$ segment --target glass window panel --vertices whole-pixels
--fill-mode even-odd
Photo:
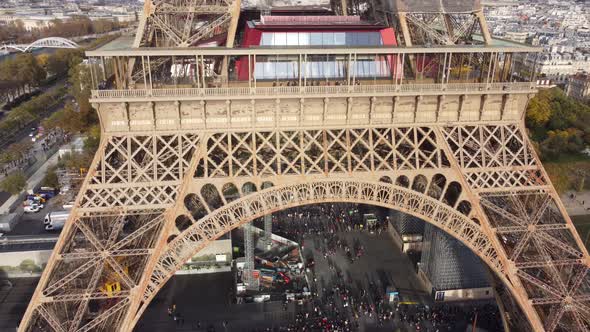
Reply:
[[[262,79],[264,76],[264,63],[257,63],[255,66],[254,70],[254,74],[257,80],[258,79]]]
[[[367,33],[356,33],[357,43],[356,45],[365,46],[370,45],[369,43],[369,39]]]
[[[369,65],[370,77],[376,77],[378,73],[377,70],[377,62],[373,61],[369,61],[368,63]]]
[[[291,46],[295,46],[299,45],[299,40],[298,33],[287,33],[287,44],[285,44]]]
[[[310,33],[310,45],[322,45],[322,33]]]
[[[275,79],[276,77],[276,63],[274,62],[267,62],[265,66],[265,73],[264,78],[269,79]]]
[[[298,32],[299,45],[301,46],[310,45],[310,33],[306,32],[300,32],[299,34]]]
[[[262,36],[261,45],[273,45],[273,33],[262,33]]]
[[[323,35],[323,45],[333,45],[335,44],[334,39],[334,33],[332,32],[325,32],[321,35]]]
[[[346,33],[344,32],[338,32],[334,33],[334,45],[346,45]]]
[[[346,38],[346,45],[351,45],[349,46],[355,45],[355,34],[350,32],[346,32],[345,34]]]
[[[363,69],[361,61],[357,61],[354,66],[355,70],[355,73],[356,77],[363,77],[363,73],[362,69]]]
[[[292,78],[298,78],[299,76],[299,66],[298,62],[291,62]]]
[[[343,77],[342,62],[341,60],[337,60],[335,64],[335,66],[336,74],[335,72],[336,77]]]
[[[278,78],[283,78],[287,77],[288,73],[287,67],[287,63],[283,62],[277,62],[276,65],[276,74]]]
[[[315,78],[322,78],[323,76],[323,68],[321,62],[314,61],[313,64],[312,69],[313,67],[312,73],[312,77]]]
[[[367,45],[380,45],[380,33],[374,32],[369,32],[368,35],[368,40],[369,44]]]
[[[333,72],[333,62],[329,61],[327,61],[322,63],[323,65],[324,73],[324,77],[329,78],[333,77],[334,73]]]
[[[371,74],[370,61],[363,61],[362,63],[362,67],[363,77],[368,77],[372,76]]]
[[[286,34],[287,33],[281,32],[276,32],[278,33],[274,33],[274,46],[283,46],[287,45]]]

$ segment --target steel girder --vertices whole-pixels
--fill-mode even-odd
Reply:
[[[430,127],[416,126],[346,129],[283,129],[239,132],[193,133],[105,136],[90,173],[79,195],[77,206],[59,242],[27,312],[22,329],[28,331],[41,327],[67,331],[89,330],[131,330],[155,294],[183,263],[210,242],[232,229],[261,216],[294,206],[326,202],[350,202],[372,204],[400,210],[426,220],[454,236],[475,252],[507,286],[536,330],[585,329],[589,315],[590,285],[588,275],[588,255],[548,180],[521,127],[514,124]],[[117,281],[122,289],[109,293],[103,285]],[[168,186],[171,193],[157,194],[159,186]]]

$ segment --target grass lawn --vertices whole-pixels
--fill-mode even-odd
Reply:
[[[549,161],[544,161],[543,164],[548,173],[550,178],[559,194],[572,189],[573,190],[579,191],[590,188],[590,157],[583,155],[568,155],[566,156],[562,156],[558,159]]]

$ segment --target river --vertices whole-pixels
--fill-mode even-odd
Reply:
[[[43,54],[51,54],[55,53],[58,49],[48,48],[42,48],[40,49],[36,49],[31,52],[35,56]],[[19,54],[21,54],[21,52],[14,52],[12,53],[7,54],[3,55],[0,55],[0,62],[10,59],[16,58],[15,57]]]

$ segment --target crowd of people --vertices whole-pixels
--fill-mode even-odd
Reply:
[[[492,305],[464,308],[455,306],[390,303],[386,297],[386,286],[377,278],[369,280],[353,280],[348,269],[358,259],[363,259],[364,247],[359,239],[353,236],[353,240],[349,244],[343,234],[349,234],[353,231],[363,231],[379,234],[387,230],[388,222],[387,217],[377,218],[376,222],[368,223],[363,208],[353,204],[342,204],[319,205],[287,210],[274,216],[281,221],[272,226],[276,233],[299,242],[306,255],[312,299],[297,308],[298,312],[293,322],[273,329],[262,329],[256,331],[357,331],[361,325],[378,329],[389,330],[403,326],[407,330],[440,332],[445,331],[456,331],[461,325],[463,329],[478,316],[487,323],[498,327],[500,321],[496,307]],[[321,276],[315,272],[314,265],[317,258],[329,267],[329,274]],[[338,266],[335,255],[343,255],[350,266]],[[313,241],[313,250],[305,250],[305,243]]]
[[[468,326],[477,320],[479,327],[487,327],[489,331],[502,331],[501,320],[496,306],[491,304],[471,305],[462,306],[431,303],[390,301],[387,292],[387,282],[367,271],[364,277],[359,277],[358,269],[351,273],[355,266],[366,257],[365,248],[366,241],[386,231],[388,226],[388,219],[375,210],[367,210],[362,206],[350,204],[326,204],[290,209],[278,213],[273,216],[278,222],[273,223],[273,233],[300,242],[307,268],[307,277],[310,295],[305,301],[298,301],[293,304],[284,303],[283,310],[294,313],[280,322],[274,321],[265,322],[262,327],[247,330],[258,332],[267,331],[319,331],[323,332],[372,331],[427,331],[432,332],[455,331],[465,331]],[[194,331],[244,331],[244,327],[236,326],[237,322],[190,323]],[[184,320],[174,306],[168,310],[169,317],[174,320],[177,327],[184,326]],[[374,221],[369,224],[365,214],[375,216]],[[374,234],[369,236],[360,234],[363,232]]]

